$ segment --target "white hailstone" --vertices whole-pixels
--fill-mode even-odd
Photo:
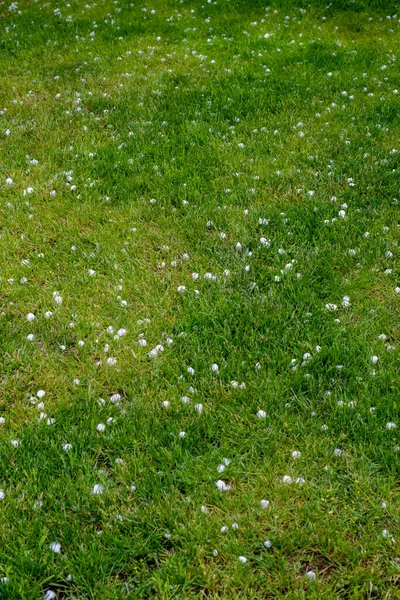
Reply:
[[[242,248],[242,246],[240,242],[238,242],[235,247],[236,249],[236,250],[240,251]]]
[[[181,399],[181,401],[185,404],[189,403],[190,402],[190,398],[187,396],[182,396]]]
[[[193,272],[191,276],[194,281],[198,280],[199,276],[200,275],[196,272]]]
[[[96,428],[98,430],[96,431],[102,432],[104,431],[106,427],[105,424],[101,423],[99,423]]]
[[[243,556],[239,556],[239,561],[243,564],[247,563],[247,558]]]
[[[316,579],[316,575],[315,572],[310,570],[311,571],[307,571],[305,575],[307,578],[311,580],[315,580]]]
[[[196,411],[200,414],[202,413],[203,409],[203,405],[199,403],[196,403],[194,407]]]
[[[213,556],[214,558],[218,556],[218,552],[215,548],[213,551]]]
[[[381,505],[382,508],[386,508],[387,507],[387,503],[386,502],[382,502]]]
[[[296,450],[292,452],[291,455],[293,459],[297,459],[301,457],[301,452],[300,452]]]
[[[378,338],[379,339],[383,341],[384,341],[388,338],[387,337],[386,335],[382,333],[382,334],[379,335]]]
[[[36,395],[40,399],[44,397],[46,393],[44,390],[39,390]]]
[[[184,292],[186,289],[187,288],[183,285],[181,285],[177,287],[177,291],[180,292]]]
[[[385,257],[387,258],[391,258],[393,257],[393,253],[392,252],[388,250],[388,251],[385,252]]]
[[[295,483],[299,485],[303,485],[305,483],[305,479],[301,477],[299,477],[295,479]]]
[[[231,529],[238,530],[239,528],[239,527],[238,523],[234,522],[236,523],[233,523],[231,527],[233,528]]]
[[[50,192],[50,196],[53,197],[57,196],[56,195],[56,190],[51,190]]]
[[[213,372],[217,373],[219,370],[219,366],[215,363],[213,364],[212,364],[211,368]]]
[[[0,424],[4,424],[5,422],[5,418],[4,417],[0,417]]]
[[[138,343],[141,347],[145,347],[147,345],[147,341],[143,338],[139,339]]]
[[[194,375],[195,373],[194,369],[192,367],[188,367],[187,370],[187,371],[190,375]]]
[[[79,339],[78,344],[79,347],[83,347],[85,344],[86,343],[82,340],[80,340]]]
[[[80,385],[80,380],[79,378],[75,378],[73,381],[74,384],[76,385]]]
[[[321,426],[321,430],[326,431],[328,430],[328,426],[325,424]],[[312,413],[312,416],[315,416],[315,413]]]
[[[283,477],[282,482],[286,484],[291,484],[292,482],[292,478],[289,476],[287,475]]]
[[[108,357],[110,358],[107,358],[107,364],[110,366],[115,366],[117,362],[116,358],[112,357]]]
[[[6,136],[10,136],[11,134],[11,133],[10,129],[6,129],[5,134]]]
[[[218,490],[225,492],[225,491],[229,491],[231,488],[232,487],[228,484],[227,484],[222,480],[218,480],[216,483]]]
[[[349,296],[344,296],[342,300],[342,307],[346,308],[350,306],[351,303],[350,300]]]
[[[88,272],[89,276],[93,276],[97,273],[92,269],[89,269]]]
[[[237,389],[239,385],[237,381],[233,380],[231,382],[231,386],[235,389]]]
[[[267,415],[265,411],[263,410],[259,410],[257,413],[257,417],[260,419],[265,419]]]
[[[17,440],[12,440],[11,443],[14,448],[17,448],[19,445],[19,441]]]
[[[388,422],[386,425],[386,429],[388,430],[395,429],[397,428],[396,424],[393,422]]]
[[[228,526],[223,526],[222,528],[221,526],[220,532],[222,533],[226,533],[228,530],[229,529]]]
[[[378,361],[378,357],[376,356],[372,356],[371,359],[372,364],[375,365],[376,365]]]
[[[270,540],[265,540],[263,544],[265,548],[270,549],[272,546],[272,544]]]
[[[400,294],[400,287],[396,287],[395,289],[395,293]]]
[[[152,198],[151,200],[150,198],[150,203],[151,205],[155,205],[157,201],[155,200],[157,199]]]
[[[162,403],[164,407],[164,408],[168,408],[170,406],[170,402],[168,401],[163,401],[163,403]]]
[[[222,461],[225,466],[229,466],[229,465],[231,462],[231,460],[227,458],[223,458],[223,461]]]
[[[29,323],[30,322],[34,321],[36,317],[35,316],[33,313],[29,313],[26,315],[26,319]]]
[[[61,305],[63,301],[63,299],[59,294],[55,293],[53,295],[54,302],[59,305]]]
[[[268,33],[266,33],[265,35],[264,33],[264,38],[267,39],[270,37],[271,37],[272,34]]]
[[[136,491],[137,488],[136,487],[133,483],[130,487],[131,491]]]
[[[34,341],[35,337],[35,335],[33,334],[28,334],[26,338],[29,341]]]
[[[4,500],[5,496],[5,494],[3,490],[1,488],[0,491],[0,500]]]
[[[179,433],[179,438],[183,439],[186,435],[186,432],[182,431],[180,432]]]
[[[44,595],[43,600],[54,600],[56,597],[56,592],[52,590],[47,590],[45,594]]]
[[[49,319],[52,315],[53,313],[50,311],[46,311],[44,315],[46,319]]]
[[[218,465],[217,469],[218,473],[220,473],[224,472],[225,468],[226,468],[224,464],[219,464],[221,465]]]
[[[262,499],[260,502],[260,504],[261,508],[265,509],[269,507],[270,503],[270,501],[268,500]]]
[[[39,509],[43,506],[43,502],[41,501],[35,501],[33,505],[34,510],[38,510]]]
[[[56,553],[60,553],[61,551],[61,544],[57,542],[52,542],[49,546],[49,547],[52,551]]]
[[[64,443],[62,447],[64,451],[68,453],[72,448],[72,445],[68,443],[65,444]]]
[[[13,180],[12,179],[8,177],[7,179],[6,177],[6,183],[7,185],[11,185],[13,184]]]
[[[336,311],[337,309],[337,305],[332,303],[329,303],[325,305],[325,308],[330,311]]]
[[[338,216],[344,219],[346,216],[346,212],[344,210],[340,210],[338,213]]]
[[[339,448],[335,448],[334,453],[333,451],[334,456],[340,457],[341,456],[343,451]]]
[[[117,333],[118,336],[121,337],[125,336],[127,332],[127,330],[123,328],[122,328],[118,330]]]
[[[100,484],[95,484],[91,491],[91,494],[94,495],[100,495],[102,494],[104,489],[102,485]]]
[[[204,505],[201,506],[201,511],[203,514],[207,514],[208,512],[208,507],[207,507]]]
[[[229,277],[230,275],[230,270],[226,269],[223,272],[223,273],[225,277]],[[400,288],[398,288],[399,290],[400,292]]]
[[[274,281],[279,283],[281,280],[280,276],[275,276],[274,279]]]

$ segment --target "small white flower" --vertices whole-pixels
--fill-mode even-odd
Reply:
[[[311,580],[315,580],[316,579],[316,575],[315,572],[310,570],[311,571],[307,571],[305,575],[307,578]]]
[[[270,503],[270,501],[268,500],[262,499],[260,502],[260,504],[261,508],[265,509],[269,507]]]
[[[226,492],[224,491],[228,491],[232,488],[231,487],[228,483],[227,485],[223,480],[218,480],[216,483],[217,488],[221,491]]]
[[[337,309],[337,305],[332,303],[329,303],[325,305],[325,308],[330,311],[336,311]]]
[[[52,551],[56,553],[60,553],[61,551],[61,544],[57,542],[52,542],[49,546],[49,547]]]
[[[102,485],[100,484],[95,484],[91,491],[91,494],[94,495],[100,495],[102,494],[104,489]]]
[[[350,300],[349,296],[344,296],[342,300],[342,307],[346,308],[350,306],[351,303]]]

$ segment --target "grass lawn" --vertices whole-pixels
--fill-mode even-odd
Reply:
[[[389,0],[336,0],[332,1],[261,0],[4,0],[0,6],[0,598],[12,600],[233,599],[400,599],[400,262],[400,6]]]

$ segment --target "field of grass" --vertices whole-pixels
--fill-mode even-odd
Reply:
[[[239,0],[21,0],[0,2],[0,598],[12,600],[232,599],[400,599],[400,367],[400,270],[399,266],[400,180],[400,5],[382,0],[320,2]]]

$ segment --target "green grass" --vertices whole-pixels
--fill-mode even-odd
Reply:
[[[12,600],[67,599],[85,600],[239,598],[400,599],[399,270],[399,97],[400,7],[390,1],[314,2],[271,0],[269,9],[259,0],[182,0],[69,2],[8,0],[0,4],[0,287],[0,490],[0,597]],[[164,349],[152,358],[149,353],[160,344]],[[230,489],[219,491],[218,479]],[[102,494],[90,493],[99,484]]]

